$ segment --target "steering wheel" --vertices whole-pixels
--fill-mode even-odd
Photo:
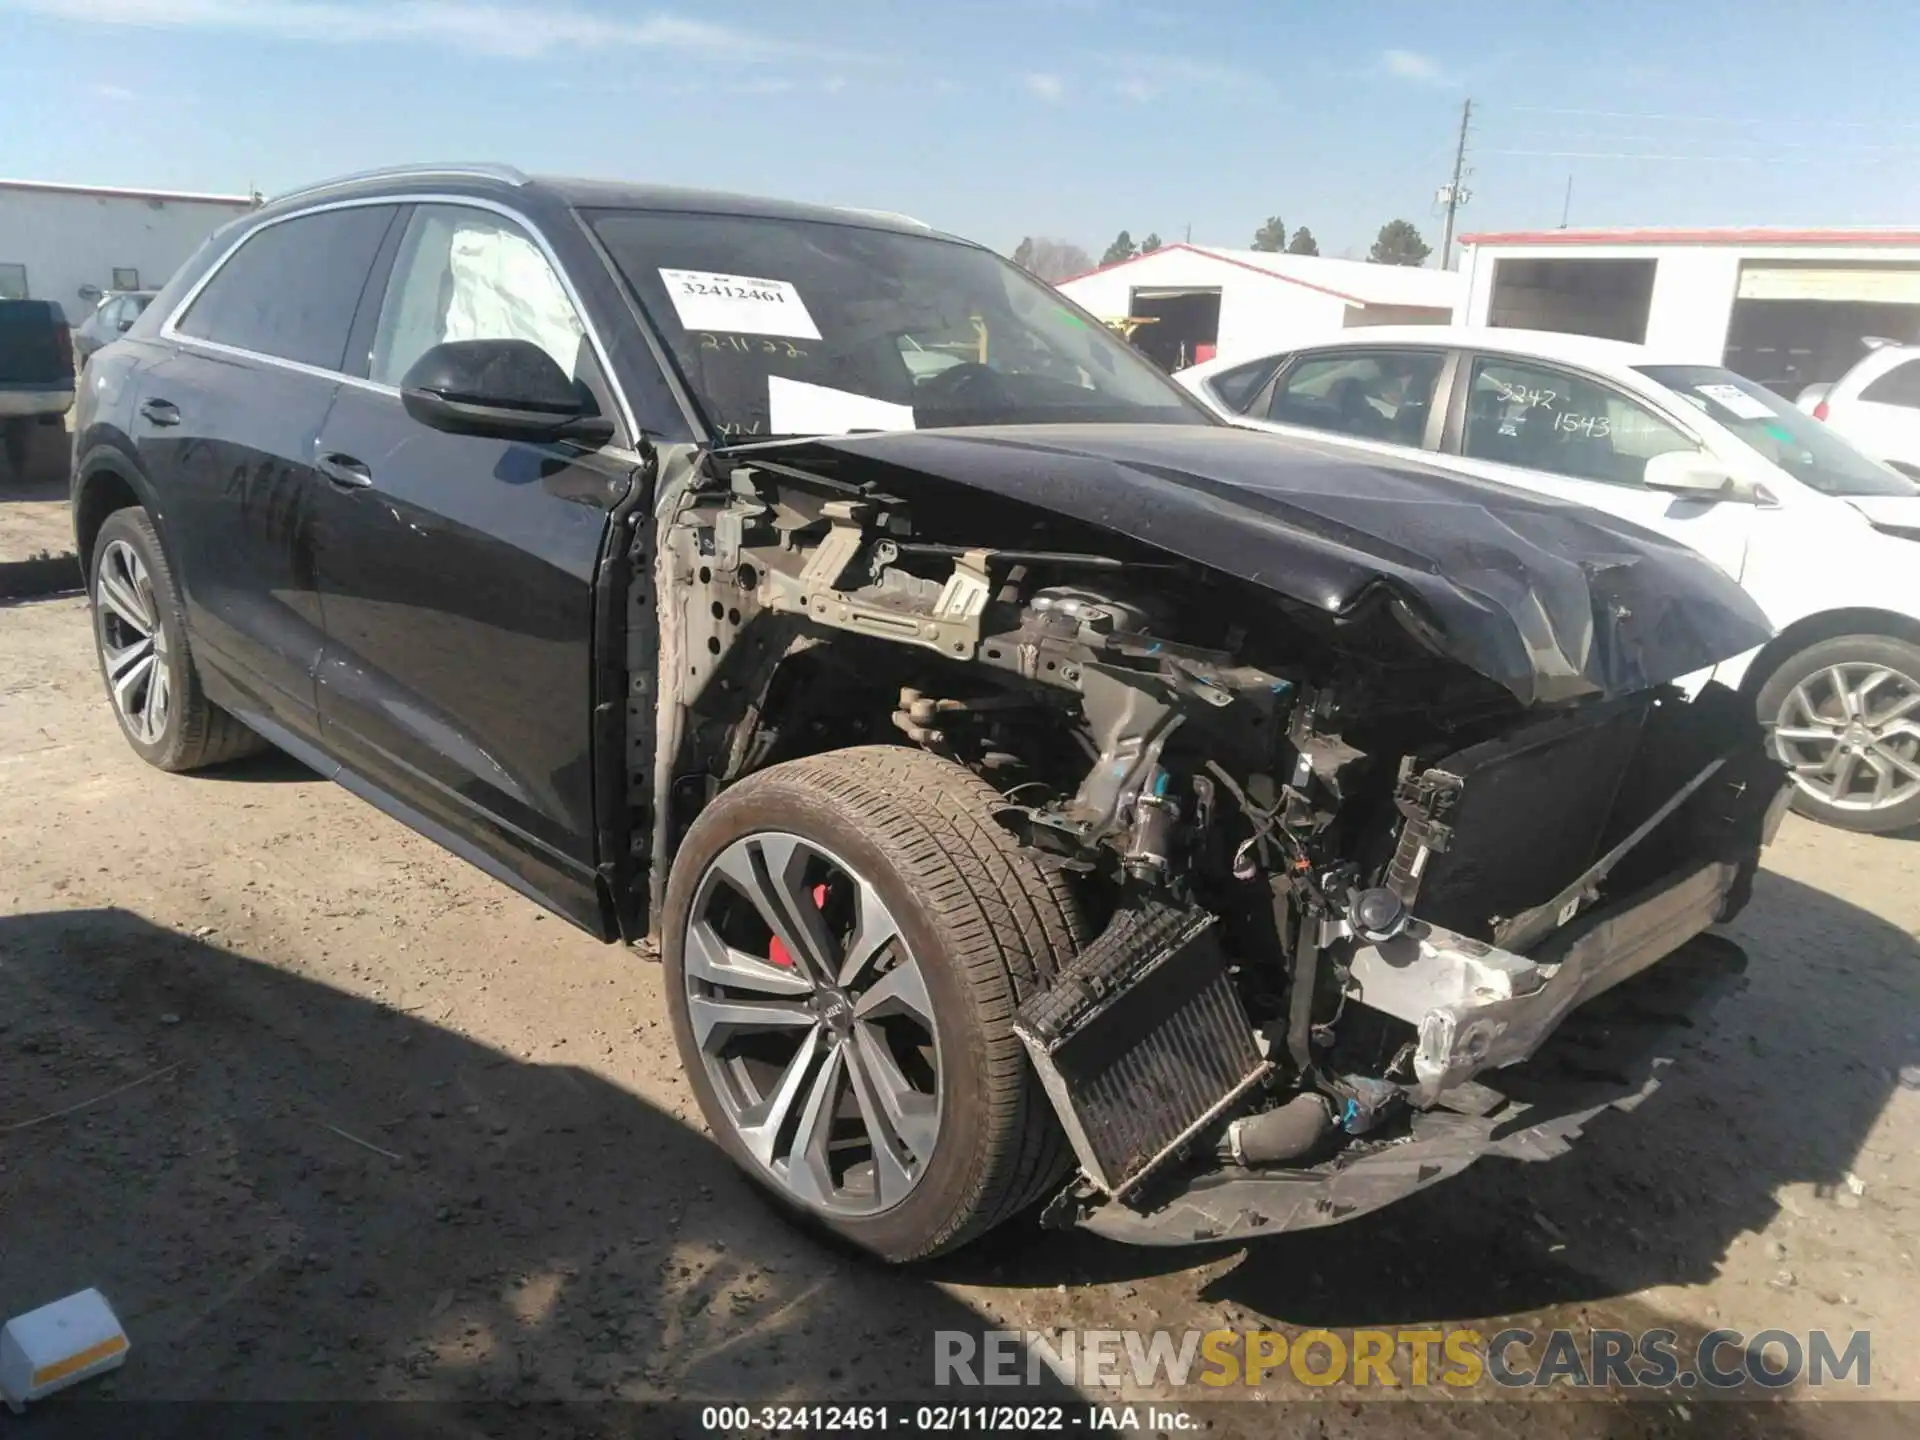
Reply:
[[[929,377],[916,387],[917,397],[924,397],[937,403],[963,403],[989,398],[999,400],[1005,397],[1005,384],[1000,374],[985,364],[963,361]]]

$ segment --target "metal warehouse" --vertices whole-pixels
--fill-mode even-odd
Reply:
[[[1920,230],[1628,229],[1485,233],[1464,235],[1463,284],[1457,320],[1461,323],[1573,332],[1645,344],[1678,361],[1721,364],[1789,396],[1810,383],[1835,380],[1860,357],[1865,336],[1920,341]]]
[[[108,290],[158,289],[215,229],[254,207],[253,197],[152,190],[118,189],[32,181],[0,180],[0,299],[40,299],[58,302],[70,323],[79,324]]]
[[[1059,290],[1099,318],[1128,330],[1135,345],[1168,370],[1218,357],[1256,356],[1340,329],[1379,324],[1448,323],[1462,294],[1461,277],[1455,272],[1308,256],[1176,243],[1060,283]]]

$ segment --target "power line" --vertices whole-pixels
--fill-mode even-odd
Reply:
[[[1797,118],[1772,116],[1758,117],[1721,116],[1602,110],[1564,107],[1518,106],[1499,106],[1501,112],[1554,115],[1589,118],[1640,120],[1674,123],[1719,124],[1739,126],[1786,126],[1801,127],[1817,125],[1863,129],[1920,129],[1920,121],[1878,121],[1844,120],[1820,117]]]
[[[1546,158],[1670,162],[1681,161],[1701,163],[1762,163],[1782,165],[1881,163],[1898,158],[1893,155],[1852,155],[1842,152],[1836,155],[1824,153],[1795,156],[1784,156],[1761,154],[1710,155],[1695,153],[1657,153],[1614,151],[1583,151],[1536,149],[1492,149],[1481,152],[1490,155]]]
[[[1604,129],[1584,131],[1552,131],[1529,134],[1523,137],[1537,147],[1563,146],[1571,142],[1599,142],[1616,147],[1647,145],[1662,147],[1662,153],[1674,147],[1694,144],[1763,147],[1768,157],[1783,151],[1815,151],[1822,155],[1859,153],[1910,154],[1920,153],[1920,145],[1910,143],[1878,144],[1853,141],[1809,141],[1775,140],[1761,137],[1677,135],[1673,134],[1625,133]],[[1484,153],[1512,153],[1500,149]]]
[[[1640,144],[1671,145],[1676,142],[1689,143],[1696,138],[1707,144],[1737,144],[1763,146],[1770,152],[1784,150],[1816,150],[1824,154],[1877,152],[1884,153],[1920,153],[1920,145],[1906,144],[1886,145],[1845,142],[1748,140],[1737,137],[1695,137],[1654,134],[1622,134],[1603,131],[1553,133],[1529,136],[1537,144],[1563,144],[1576,141],[1598,141],[1619,145]]]

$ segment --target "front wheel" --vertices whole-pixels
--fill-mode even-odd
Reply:
[[[1066,878],[1043,871],[990,816],[999,794],[963,768],[927,753],[888,746],[838,751],[773,767],[734,785],[699,816],[675,859],[665,904],[663,958],[675,1036],[692,1087],[714,1137],[742,1169],[787,1208],[890,1261],[909,1261],[955,1248],[1021,1210],[1066,1173],[1065,1140],[1012,1028],[1015,1008],[1084,938]]]
[[[1795,789],[1793,804],[1797,812],[1842,829],[1883,834],[1920,824],[1920,647],[1886,635],[1850,635],[1819,642],[1786,660],[1767,680],[1756,699],[1761,721],[1770,726],[1776,755],[1788,766]]]

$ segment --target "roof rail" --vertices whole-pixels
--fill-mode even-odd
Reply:
[[[1910,343],[1887,337],[1875,336],[1863,336],[1860,341],[1868,350],[1875,350],[1891,346],[1897,347],[1904,346]]]
[[[371,180],[447,178],[491,180],[519,187],[530,183],[528,176],[513,166],[489,163],[420,164],[383,167],[347,174],[293,189],[273,196],[268,203],[278,203],[292,198],[314,196],[328,191]]]

